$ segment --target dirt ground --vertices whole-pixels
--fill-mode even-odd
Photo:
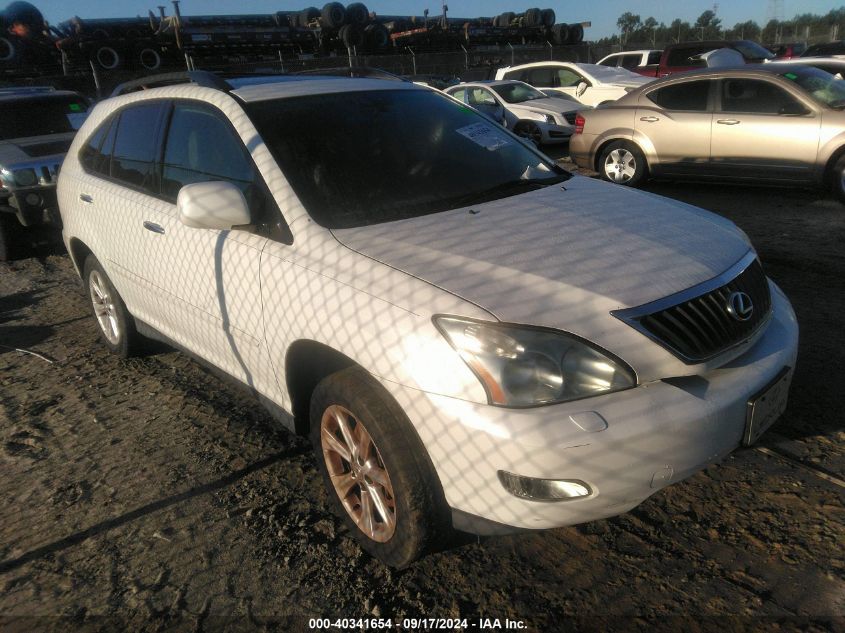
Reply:
[[[328,508],[308,443],[279,429],[250,395],[215,377],[182,354],[167,350],[124,362],[106,353],[68,257],[46,248],[37,256],[0,267],[0,630],[307,630],[310,617],[383,618],[460,617],[480,631],[478,617],[521,621],[529,631],[686,630],[845,631],[845,320],[845,208],[818,193],[715,185],[652,184],[649,190],[701,206],[731,218],[752,237],[768,273],[791,298],[801,325],[800,355],[786,415],[751,449],[737,451],[724,462],[661,492],[625,516],[564,529],[480,540],[467,538],[401,572],[389,570],[363,553]]]

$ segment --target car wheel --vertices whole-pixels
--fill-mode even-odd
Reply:
[[[540,146],[542,139],[542,133],[539,127],[536,123],[529,121],[520,121],[515,124],[513,130],[514,134],[532,141],[536,146]]]
[[[83,277],[94,315],[97,322],[102,339],[110,350],[123,358],[131,356],[139,350],[141,337],[137,332],[133,318],[129,313],[122,299],[104,271],[101,265],[93,255],[89,255],[85,262]]]
[[[337,514],[342,517],[365,551],[389,566],[400,568],[407,566],[427,551],[449,531],[449,514],[439,481],[422,443],[403,411],[376,380],[360,367],[352,367],[331,375],[320,382],[312,395],[310,411],[311,437],[328,494]]]
[[[608,145],[603,151],[599,160],[599,171],[601,178],[610,182],[634,187],[639,185],[647,176],[648,168],[645,157],[639,148],[632,143],[624,141],[616,141]]]
[[[845,154],[843,154],[836,162],[833,167],[830,176],[832,190],[835,197],[841,202],[845,204]]]
[[[15,216],[10,213],[0,212],[0,261],[11,261],[20,257],[23,250],[23,228],[20,224]]]

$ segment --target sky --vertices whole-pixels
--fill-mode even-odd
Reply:
[[[521,0],[447,0],[450,17],[492,16],[507,11],[517,12],[533,6],[555,9],[558,22],[576,22],[591,21],[593,26],[585,31],[585,38],[594,40],[617,33],[616,21],[621,14],[627,11],[640,15],[643,20],[650,16],[668,24],[676,17],[692,22],[704,11],[715,7],[713,2],[693,0],[602,0],[598,2],[536,0],[538,4],[528,4]],[[158,14],[157,4],[166,5],[168,15],[172,13],[172,4],[168,0],[30,0],[44,15],[49,22],[58,23],[77,15],[82,18],[146,16],[149,9]],[[834,8],[845,5],[845,1],[817,0],[725,0],[718,3],[717,15],[725,26],[731,27],[737,23],[752,19],[763,25],[770,15],[770,4],[783,5],[783,18],[788,19],[800,12],[824,14]],[[299,10],[308,6],[304,1],[292,2],[285,0],[181,0],[182,15],[269,13],[277,11]],[[441,11],[441,0],[365,0],[369,9],[383,15],[420,15],[427,7],[433,16]],[[311,0],[315,6],[322,7],[326,0]],[[0,8],[8,5],[0,1]]]

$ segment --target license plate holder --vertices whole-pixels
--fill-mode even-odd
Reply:
[[[766,430],[782,415],[786,408],[789,389],[792,377],[792,368],[786,365],[768,385],[748,400],[746,412],[746,420],[742,446],[752,446]]]

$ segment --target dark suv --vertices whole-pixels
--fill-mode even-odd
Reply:
[[[87,115],[89,104],[86,98],[74,92],[55,90],[51,88],[2,88],[0,92],[0,188],[0,261],[7,261],[24,254],[29,240],[27,229],[48,224],[61,228],[56,199],[55,187],[60,166],[75,134]]]

